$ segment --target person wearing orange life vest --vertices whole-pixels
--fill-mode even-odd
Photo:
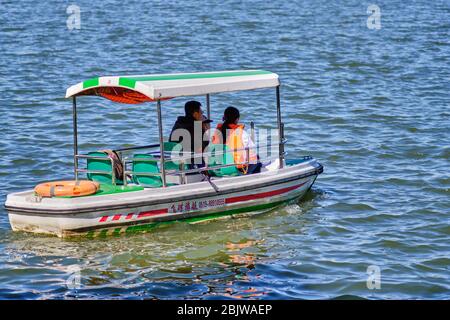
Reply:
[[[240,113],[237,108],[231,106],[225,109],[222,124],[218,124],[212,139],[212,144],[224,144],[228,146],[230,150],[237,150],[247,148],[249,148],[249,164],[244,164],[247,160],[247,150],[235,151],[233,152],[234,162],[239,164],[235,166],[244,174],[260,173],[262,164],[258,161],[259,159],[256,152],[256,145],[244,129],[244,125],[239,123]]]

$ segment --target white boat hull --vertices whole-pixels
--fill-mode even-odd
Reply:
[[[32,190],[8,195],[5,205],[8,212],[12,230],[56,235],[62,237],[86,234],[91,235],[139,231],[162,222],[186,219],[192,222],[198,222],[206,218],[218,218],[246,212],[259,212],[270,209],[292,200],[300,198],[309,190],[317,177],[323,171],[322,166],[313,159],[306,162],[276,170],[250,175],[217,179],[212,182],[219,188],[216,192],[207,181],[177,186],[107,195],[73,198],[36,198]]]

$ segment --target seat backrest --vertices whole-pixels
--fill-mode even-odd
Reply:
[[[157,160],[152,155],[144,154],[136,154],[132,157],[136,160],[133,160],[132,165],[133,176],[134,182],[143,186],[150,187],[162,187],[162,180],[160,176],[139,175],[139,173],[158,173],[160,172],[158,168]],[[146,160],[155,160],[153,161],[144,161]],[[137,159],[143,159],[142,161]]]
[[[212,155],[208,159],[208,166],[212,166],[228,164],[234,164],[234,159],[233,154],[230,150],[228,146],[223,144],[209,144],[207,150]],[[208,170],[211,174],[219,177],[226,176],[235,176],[240,175],[240,173],[236,166],[231,166],[212,170]]]
[[[106,153],[102,152],[90,152],[87,156],[93,156],[98,157],[105,158],[105,160],[99,159],[91,159],[87,158],[87,170],[104,171],[106,173],[87,173],[87,177],[89,180],[96,181],[100,183],[112,184],[112,165],[111,160]],[[116,184],[123,184],[122,179],[116,179]]]
[[[183,149],[181,143],[173,142],[164,142],[164,151],[166,152],[170,152],[174,151],[174,156],[178,157],[183,155],[179,155],[179,151]],[[179,161],[166,161],[165,164],[165,169],[168,170],[175,170],[179,171],[180,170],[180,166]],[[189,166],[185,164],[183,167],[184,170],[188,170]]]

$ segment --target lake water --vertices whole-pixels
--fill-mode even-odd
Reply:
[[[223,1],[220,5],[207,1],[96,2],[75,0],[81,11],[81,30],[67,28],[67,1],[2,1],[0,5],[0,178],[0,200],[3,204],[8,193],[31,188],[41,181],[72,177],[71,102],[64,99],[66,87],[98,75],[168,73],[244,69],[266,69],[280,74],[282,85],[282,105],[290,158],[312,154],[326,168],[304,200],[257,217],[219,221],[202,225],[174,224],[145,234],[90,240],[69,240],[11,232],[6,211],[0,208],[0,299],[91,298],[193,298],[314,299],[318,298],[445,299],[450,298],[450,89],[450,1],[375,1],[381,10],[381,30],[367,28],[367,8],[373,2],[359,1]],[[126,106],[95,98],[79,99],[80,151],[156,142],[157,135],[154,105]],[[271,127],[275,118],[274,90],[260,90],[243,94],[223,94],[211,97],[215,121],[229,103],[241,108],[243,122],[255,121],[257,127]],[[177,115],[182,114],[183,98],[163,103],[166,134]],[[379,274],[381,287],[373,290],[372,281]],[[374,278],[369,278],[368,270],[375,270]]]

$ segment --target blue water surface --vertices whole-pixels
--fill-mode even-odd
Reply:
[[[369,1],[154,1],[4,1],[0,5],[0,203],[4,203],[7,193],[33,188],[38,182],[72,177],[72,119],[70,102],[64,99],[66,88],[81,81],[103,75],[168,73],[244,69],[265,69],[278,73],[282,82],[282,103],[289,158],[314,155],[326,168],[304,200],[257,217],[219,221],[201,225],[178,223],[144,234],[89,240],[69,240],[11,232],[6,211],[0,208],[0,299],[63,299],[86,298],[149,299],[221,298],[244,299],[315,299],[352,298],[383,299],[449,299],[450,284],[450,124],[450,42],[450,1],[375,1],[381,11],[380,30],[367,27]],[[132,145],[157,142],[155,107],[152,103],[134,106],[116,104],[97,98],[79,99],[79,139],[81,152]],[[253,120],[259,128],[275,127],[275,96],[273,90],[258,90],[250,93],[212,95],[213,118],[217,123],[224,108],[231,104],[240,108],[244,124]],[[176,116],[182,114],[183,98],[163,103],[164,126],[167,134]],[[66,10],[71,3],[80,7],[81,29],[68,30]],[[367,270],[379,270],[380,288],[375,288]]]

